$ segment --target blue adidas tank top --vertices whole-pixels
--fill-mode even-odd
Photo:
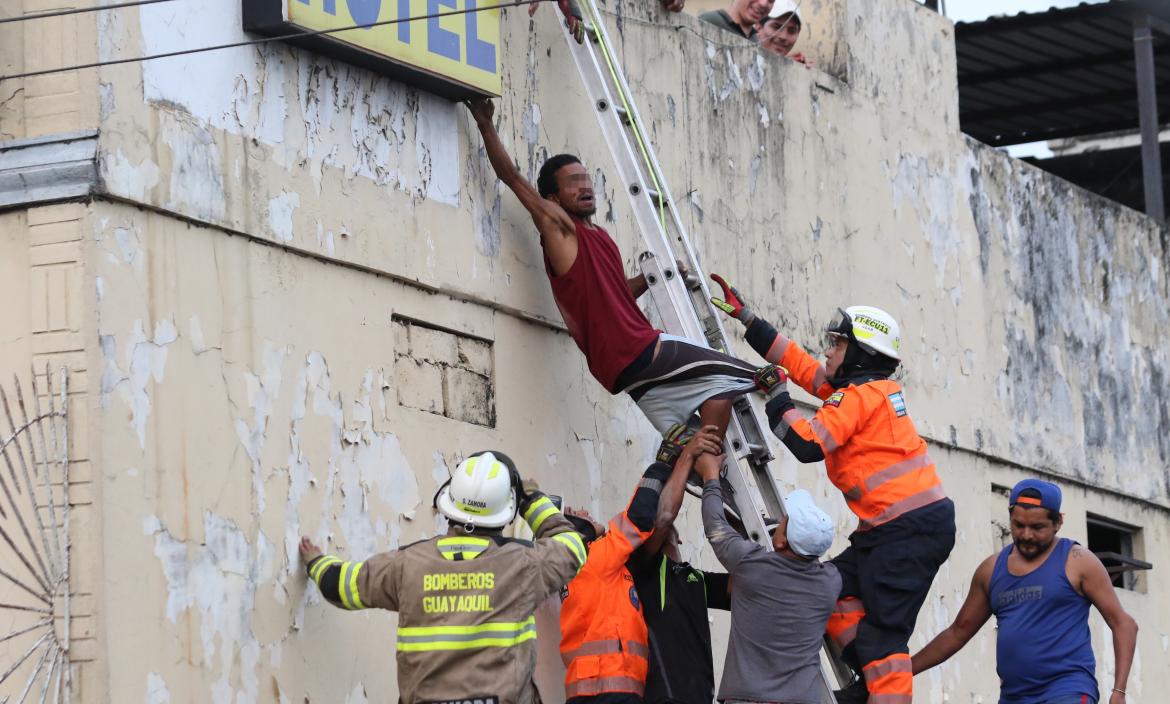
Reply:
[[[1007,546],[997,558],[991,578],[989,593],[991,608],[997,619],[997,671],[1002,681],[1000,704],[1028,704],[1062,695],[1087,694],[1095,700],[1099,697],[1088,620],[1089,600],[1074,589],[1066,575],[1066,562],[1074,541],[1062,537],[1042,566],[1025,576],[1014,576],[1007,570],[1007,559],[1014,546]]]

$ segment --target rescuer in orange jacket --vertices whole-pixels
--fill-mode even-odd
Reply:
[[[860,521],[847,549],[831,561],[842,575],[842,591],[827,630],[845,659],[862,676],[836,695],[839,703],[912,704],[912,673],[908,642],[935,575],[953,547],[955,538],[954,503],[946,496],[925,444],[909,418],[902,387],[890,378],[900,364],[900,331],[894,318],[878,308],[859,306],[841,310],[826,330],[828,337],[824,366],[748,308],[742,296],[718,275],[711,276],[723,289],[724,299],[712,298],[714,305],[745,324],[748,344],[775,366],[770,374],[758,374],[768,391],[767,414],[773,431],[800,462],[824,461],[828,475]],[[796,410],[785,386],[789,377],[824,403],[810,421]]]
[[[610,521],[607,530],[582,511],[567,511],[568,517],[585,540],[588,555],[584,566],[562,593],[560,652],[566,668],[566,700],[571,704],[641,704],[647,675],[649,650],[647,630],[640,600],[626,563],[633,552],[651,536],[659,508],[659,498],[665,484],[672,481],[683,485],[698,456],[706,452],[718,454],[723,451],[717,428],[707,427],[697,433],[675,457],[674,467],[659,460],[646,469],[627,508]],[[672,441],[666,440],[658,457],[670,456],[667,446]]]

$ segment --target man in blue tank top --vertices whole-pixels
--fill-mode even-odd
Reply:
[[[997,671],[1001,679],[1000,704],[1096,704],[1100,699],[1088,624],[1089,604],[1097,608],[1112,632],[1116,668],[1108,704],[1126,704],[1126,685],[1135,650],[1138,626],[1133,618],[1122,608],[1105,567],[1093,553],[1073,541],[1055,536],[1062,526],[1061,491],[1055,484],[1035,479],[1022,480],[1012,489],[1009,504],[1010,526],[1013,544],[986,559],[976,570],[969,593],[953,624],[912,657],[915,675],[945,661],[964,646],[993,614],[997,617]]]

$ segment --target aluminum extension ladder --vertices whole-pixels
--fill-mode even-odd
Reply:
[[[666,331],[723,350],[731,349],[720,318],[710,301],[707,285],[647,134],[594,0],[577,0],[584,18],[585,42],[578,44],[564,22],[562,28],[569,50],[584,84],[627,195],[647,251],[640,256],[639,264],[657,313]],[[749,395],[736,399],[725,438],[726,460],[723,468],[738,514],[748,537],[771,550],[767,519],[779,520],[784,514],[782,495],[768,467],[773,457],[766,441],[760,412]],[[834,655],[827,641],[822,656],[823,703],[834,704],[832,681],[847,685],[852,671]],[[676,260],[686,263],[693,275],[686,279],[677,273]]]

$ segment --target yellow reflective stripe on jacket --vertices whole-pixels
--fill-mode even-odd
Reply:
[[[340,559],[330,555],[325,555],[313,563],[310,572],[310,577],[319,585],[321,577],[330,566],[342,563]]]
[[[444,537],[437,541],[437,547],[444,558],[450,560],[471,560],[484,552],[490,545],[491,541],[486,538],[466,536]]]
[[[531,504],[525,512],[524,519],[529,525],[533,533],[537,533],[545,520],[550,516],[558,512],[558,508],[546,496],[542,496]]]
[[[510,647],[536,638],[536,628],[534,615],[521,622],[491,622],[473,626],[399,627],[397,633],[397,650],[407,652],[436,651],[471,649],[486,647]]]
[[[575,532],[565,532],[553,536],[553,540],[563,543],[570,548],[578,562],[578,572],[586,561],[586,552],[583,540],[580,535]]]
[[[346,562],[342,564],[338,590],[342,605],[348,610],[359,610],[365,608],[359,597],[358,591],[357,580],[364,563],[360,562]]]

